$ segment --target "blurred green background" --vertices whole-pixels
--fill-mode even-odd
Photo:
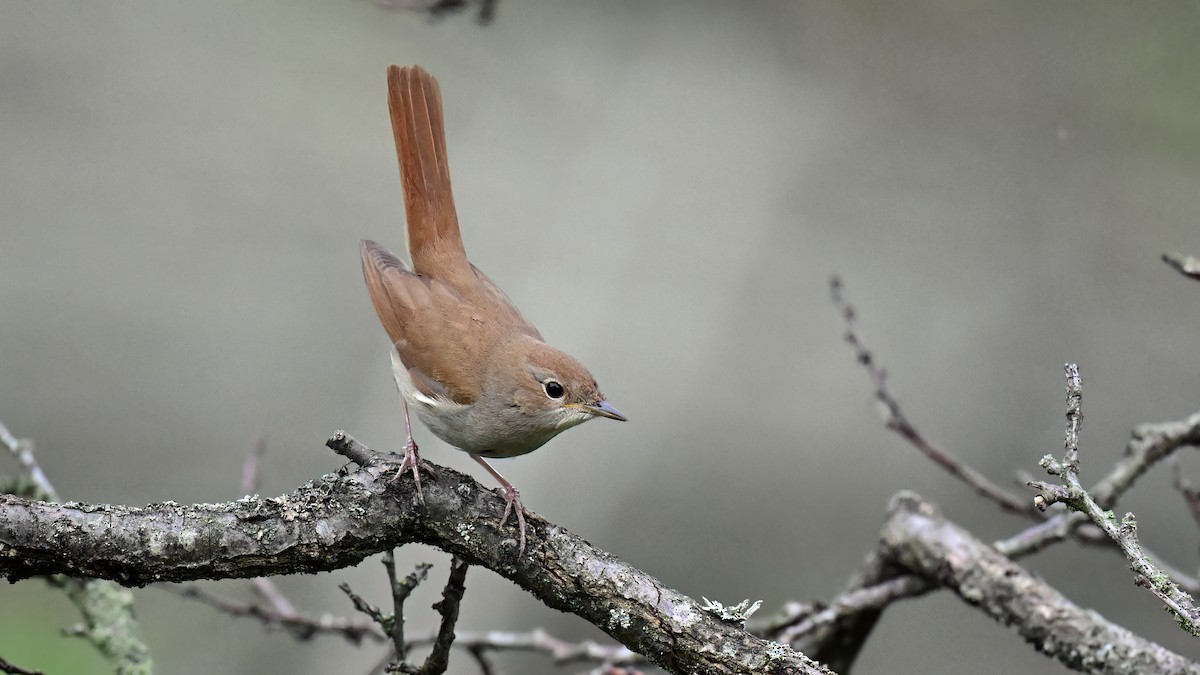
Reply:
[[[1102,4],[1023,2],[501,2],[494,24],[481,28],[466,14],[439,22],[363,2],[10,3],[0,26],[0,415],[16,434],[37,440],[42,465],[66,498],[98,502],[221,501],[238,497],[242,461],[259,437],[268,439],[261,493],[275,496],[341,465],[322,443],[338,427],[379,448],[399,448],[404,437],[385,344],[359,275],[358,239],[368,237],[402,250],[402,201],[384,97],[387,64],[421,63],[441,80],[457,201],[469,253],[554,343],[585,361],[629,424],[591,423],[518,460],[498,462],[532,508],[688,594],[732,602],[763,598],[768,613],[788,600],[830,599],[873,545],[890,494],[914,488],[987,540],[1021,528],[883,429],[826,296],[829,273],[842,273],[868,339],[911,418],[931,437],[1005,485],[1062,445],[1063,362],[1079,361],[1085,381],[1084,476],[1090,483],[1119,456],[1131,426],[1196,412],[1200,288],[1157,262],[1163,250],[1200,253],[1200,13],[1194,3]],[[152,588],[137,591],[137,609],[161,673],[362,673],[382,658],[382,646],[355,648],[330,637],[305,644]],[[1008,631],[944,593],[890,608],[860,660],[858,673],[1065,672]],[[1026,562],[1075,601],[1194,658],[1200,653],[1113,554],[1066,545]],[[61,595],[36,581],[0,587],[0,656],[53,674],[107,672],[86,644],[57,635],[78,618]],[[488,570],[471,570],[461,629],[547,630],[568,639],[605,638],[585,622],[549,611]],[[1161,468],[1120,505],[1139,514],[1143,542],[1185,569],[1196,568],[1197,530]],[[384,604],[383,568],[373,559],[352,570],[279,581],[295,604],[312,612],[350,613],[339,580]],[[405,548],[400,563],[435,562],[432,579],[407,609],[412,627],[429,627],[448,560],[434,549]],[[470,461],[418,429],[427,458],[489,478]],[[580,672],[536,656],[499,659],[506,673]],[[208,584],[222,594],[250,598],[249,581]],[[451,672],[476,672],[460,653]]]

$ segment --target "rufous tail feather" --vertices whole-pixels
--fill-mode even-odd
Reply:
[[[414,271],[455,283],[473,278],[463,245],[454,204],[447,155],[440,91],[436,79],[419,66],[393,67],[388,68],[388,103],[400,167],[407,219],[408,247]]]

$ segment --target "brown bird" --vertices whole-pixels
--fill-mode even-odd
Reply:
[[[606,401],[589,371],[573,357],[545,343],[537,329],[516,309],[506,295],[466,257],[454,204],[448,167],[440,91],[436,80],[419,66],[391,66],[388,70],[388,102],[400,167],[407,220],[408,247],[413,269],[375,242],[363,240],[361,250],[364,277],[377,314],[393,344],[392,363],[395,380],[402,397],[407,443],[398,477],[411,467],[420,498],[419,460],[409,421],[409,405],[436,436],[471,455],[502,485],[507,503],[501,525],[515,512],[519,531],[518,556],[524,552],[527,528],[518,490],[483,458],[511,457],[532,452],[562,431],[599,416],[624,422],[626,418]]]

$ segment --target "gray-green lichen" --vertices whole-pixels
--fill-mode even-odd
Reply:
[[[723,621],[736,624],[744,627],[745,623],[762,605],[762,600],[753,601],[746,599],[735,605],[726,606],[702,596],[704,603],[701,609],[715,615]]]

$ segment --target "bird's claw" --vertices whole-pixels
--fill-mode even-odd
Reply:
[[[524,515],[525,510],[521,502],[518,490],[514,487],[501,487],[506,501],[506,506],[503,515],[499,524],[502,529],[505,525],[511,512],[515,514],[519,532],[518,545],[518,558],[522,556],[526,545],[526,523]]]
[[[394,476],[390,479],[389,483],[394,483],[402,477],[406,470],[411,468],[418,502],[424,503],[423,495],[421,487],[419,468],[420,464],[420,458],[418,454],[418,448],[414,440],[410,436],[404,448],[402,461]]]

